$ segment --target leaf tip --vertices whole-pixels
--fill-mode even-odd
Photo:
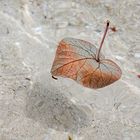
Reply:
[[[56,80],[59,79],[57,78],[52,75],[52,78]]]

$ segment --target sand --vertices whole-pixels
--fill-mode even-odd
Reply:
[[[139,22],[140,16],[140,0],[83,0],[79,1],[75,0],[0,0],[0,140],[68,140],[68,135],[74,140],[140,140],[140,78],[136,75],[140,75],[140,26]],[[50,70],[53,62],[57,46],[60,40],[66,37],[73,37],[89,41],[99,47],[100,42],[105,28],[106,20],[110,20],[111,27],[116,27],[116,32],[109,31],[103,47],[102,53],[108,58],[116,62],[122,70],[122,76],[120,80],[109,86],[96,90],[83,87],[72,80],[64,78],[59,78],[55,80],[51,78]]]

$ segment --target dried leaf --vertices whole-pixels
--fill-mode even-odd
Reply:
[[[95,46],[92,44],[86,41],[78,39],[72,38],[66,38],[61,41],[60,42],[56,52],[56,54],[51,71],[52,76],[59,76],[69,78],[74,80],[80,84],[86,87],[91,88],[101,88],[111,84],[116,81],[121,77],[121,70],[117,64],[110,60],[105,58],[100,52],[100,50],[97,50]],[[102,46],[103,42],[103,40],[101,44]],[[101,45],[100,48],[101,50]]]

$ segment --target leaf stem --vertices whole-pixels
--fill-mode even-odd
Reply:
[[[104,34],[101,42],[100,45],[99,49],[97,53],[96,61],[99,62],[100,60],[100,53],[102,46],[104,42],[104,40],[106,36],[108,30],[109,24],[110,22],[108,20],[107,22]]]

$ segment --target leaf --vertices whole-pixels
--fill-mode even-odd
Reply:
[[[105,58],[101,53],[99,55],[100,61],[97,61],[96,56],[96,55],[98,51],[94,45],[86,41],[78,39],[70,38],[66,38],[61,41],[60,42],[56,52],[56,54],[51,71],[52,76],[59,76],[69,78],[74,80],[78,83],[86,87],[91,88],[101,88],[111,84],[121,78],[121,70],[118,65],[114,62],[110,60]]]

